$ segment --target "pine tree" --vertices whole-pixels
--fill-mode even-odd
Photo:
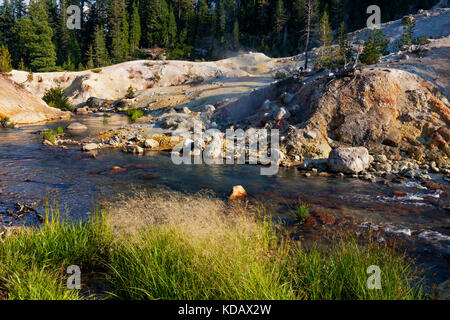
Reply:
[[[197,33],[200,37],[207,36],[209,33],[210,20],[209,9],[208,5],[206,0],[199,0],[198,4],[197,5],[198,9],[197,10]]]
[[[59,65],[67,61],[68,55],[68,47],[70,39],[69,30],[66,25],[68,16],[67,15],[67,0],[60,0],[60,7],[58,21],[58,26],[56,34],[57,50],[57,61]]]
[[[32,1],[30,4],[30,11],[29,16],[19,19],[14,28],[17,38],[17,46],[22,49],[22,56],[30,67],[32,71],[38,71],[42,72],[55,70],[56,64],[56,56],[55,47],[52,41],[53,32],[51,27],[49,25],[47,12],[44,5],[39,2]]]
[[[121,30],[120,34],[121,48],[120,46],[121,52],[121,60],[124,61],[128,59],[129,57],[130,48],[129,37],[129,29],[128,16],[126,10],[124,10],[122,15]]]
[[[95,67],[94,62],[94,53],[92,44],[90,45],[89,46],[86,54],[87,60],[86,65],[86,69],[93,69]]]
[[[414,34],[415,24],[416,24],[415,19],[412,15],[411,15],[404,17],[402,20],[402,26],[403,32],[399,43],[399,47],[404,46],[411,47],[414,43],[413,32]]]
[[[275,8],[273,20],[274,20],[273,32],[276,34],[278,44],[281,43],[281,35],[282,31],[285,26],[287,18],[283,2],[283,0],[277,0]]]
[[[10,54],[7,48],[3,45],[0,48],[0,73],[8,72],[12,71],[11,58]]]
[[[233,50],[238,50],[239,48],[239,24],[237,18],[234,23],[233,32],[232,31],[233,45]]]
[[[172,48],[176,46],[177,38],[177,25],[176,20],[173,9],[172,7],[169,7],[169,17],[168,26],[169,40],[169,44],[170,48]]]
[[[69,42],[67,48],[67,59],[71,61],[73,65],[73,70],[75,70],[77,66],[81,63],[82,57],[81,51],[78,40],[77,39],[75,31],[71,30],[70,33],[70,37]]]
[[[329,22],[328,13],[325,11],[320,21],[319,29],[320,43],[321,47],[322,45],[322,56],[323,56],[327,53],[329,48],[332,44],[333,38],[333,36],[330,23]]]
[[[7,46],[11,45],[14,37],[13,28],[15,23],[14,8],[12,2],[8,0],[4,0],[3,6],[1,7],[0,16],[0,43]]]
[[[222,46],[225,45],[225,35],[226,29],[225,31],[226,25],[226,15],[225,8],[223,2],[224,1],[219,1],[218,5],[217,18],[217,34],[219,41]]]
[[[111,40],[111,45],[110,49],[112,62],[117,63],[122,62],[127,59],[129,51],[129,26],[126,12],[125,8],[125,4],[123,0],[112,0],[109,16],[109,37]]]
[[[130,53],[132,56],[139,47],[139,45],[141,37],[141,24],[140,15],[138,10],[139,4],[135,0],[132,7],[133,11],[130,20],[129,43],[130,43]]]
[[[93,61],[94,65],[96,68],[106,66],[110,64],[110,61],[108,53],[106,46],[104,33],[102,27],[98,25],[96,32],[95,31],[94,46],[94,52]]]

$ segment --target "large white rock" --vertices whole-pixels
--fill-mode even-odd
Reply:
[[[372,161],[372,157],[370,156],[368,150],[364,147],[352,147],[350,148],[337,148],[331,151],[328,158],[328,166],[331,171],[335,172],[354,173],[358,173],[367,169]]]

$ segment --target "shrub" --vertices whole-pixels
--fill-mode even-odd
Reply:
[[[28,82],[32,82],[33,80],[33,72],[29,72],[27,75],[27,80]]]
[[[127,90],[127,92],[125,96],[125,98],[129,99],[133,99],[135,96],[135,92],[132,86],[130,85]]]
[[[128,109],[127,112],[127,114],[130,120],[133,121],[137,120],[137,119],[142,117],[144,114],[142,110],[138,109]]]
[[[95,69],[92,69],[91,72],[95,73],[99,73],[103,70],[99,68]]]
[[[7,128],[14,128],[15,126],[16,125],[12,122],[10,122],[10,118],[5,116],[5,117],[0,118],[0,127]]]
[[[68,102],[68,97],[66,96],[63,88],[59,86],[56,86],[58,87],[51,88],[45,91],[45,93],[42,99],[50,106],[56,108],[63,110],[67,110],[72,111],[76,108]]]
[[[12,71],[11,58],[10,54],[8,50],[5,46],[2,45],[0,48],[0,72],[3,73],[7,73],[11,71]]]
[[[369,65],[372,64],[378,63],[380,57],[388,53],[387,48],[390,40],[385,39],[383,33],[381,29],[377,29],[373,27],[367,41],[365,42],[363,51],[360,58],[361,62]]]

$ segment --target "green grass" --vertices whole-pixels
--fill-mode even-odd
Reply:
[[[295,211],[295,214],[298,220],[301,222],[305,221],[309,216],[310,215],[308,206],[306,203],[302,202],[300,202],[297,207]]]
[[[62,127],[59,126],[55,129],[51,129],[43,131],[43,139],[51,142],[55,142],[58,135],[63,133],[64,131]]]
[[[338,242],[334,247],[326,249],[313,248],[307,251],[302,250],[300,245],[278,235],[270,219],[258,216],[240,220],[235,223],[222,223],[216,233],[205,235],[188,232],[178,226],[148,226],[133,233],[114,231],[105,209],[98,209],[87,223],[60,223],[58,204],[53,203],[47,213],[47,219],[41,227],[23,228],[15,234],[0,241],[0,297],[11,299],[81,299],[79,291],[66,289],[66,268],[70,265],[78,265],[82,270],[82,275],[100,268],[111,289],[109,296],[115,299],[377,299],[423,299],[420,287],[411,285],[416,278],[415,270],[404,256],[384,245],[359,245],[352,239]],[[366,285],[369,275],[365,272],[370,265],[378,265],[382,271],[381,290],[369,290]]]
[[[57,204],[52,204],[47,211],[47,219],[41,227],[31,228],[24,228],[12,236],[6,238],[0,242],[0,293],[5,293],[7,299],[79,299],[77,290],[68,290],[64,281],[67,265],[77,265],[82,268],[91,266],[100,260],[108,238],[108,229],[104,223],[103,217],[99,214],[95,214],[88,223],[60,223],[59,210]]]

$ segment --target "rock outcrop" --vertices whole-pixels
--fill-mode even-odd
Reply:
[[[0,75],[0,118],[8,117],[11,122],[18,124],[31,124],[45,121],[67,119],[71,117],[71,112],[64,112],[58,109],[50,107],[41,99],[26,90],[3,75]]]
[[[416,161],[435,161],[447,165],[450,154],[450,115],[449,102],[433,84],[415,75],[403,70],[383,68],[360,69],[353,77],[329,78],[325,73],[305,82],[298,78],[291,78],[265,89],[265,94],[255,93],[242,99],[246,102],[254,101],[246,106],[246,116],[241,118],[237,112],[240,102],[236,101],[220,106],[213,117],[225,129],[232,124],[239,128],[262,127],[269,129],[279,129],[281,137],[281,149],[291,159],[327,159],[331,149],[339,147],[366,147],[372,155],[382,154],[393,160],[412,159]],[[287,111],[281,119],[277,116],[282,108]]]

